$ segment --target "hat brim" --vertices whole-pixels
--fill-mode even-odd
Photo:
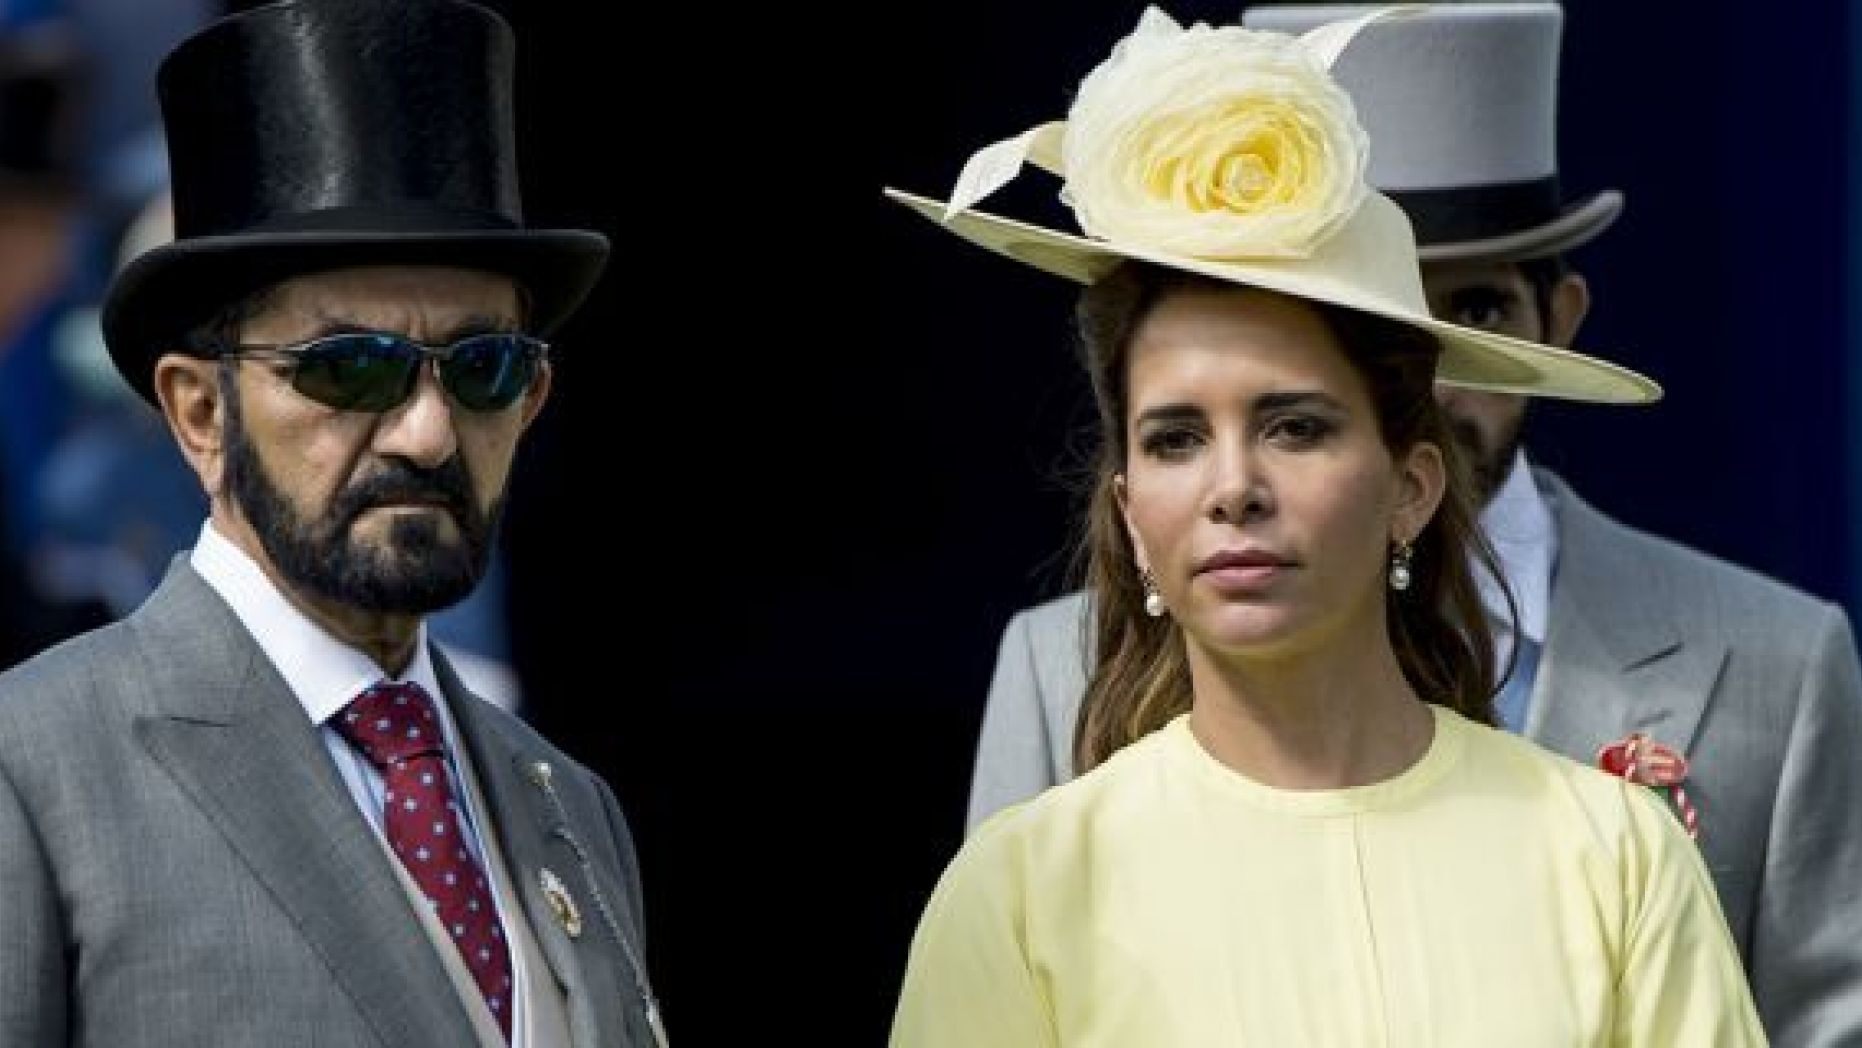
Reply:
[[[1471,389],[1599,403],[1646,404],[1660,399],[1660,385],[1633,371],[1583,354],[1449,323],[1370,294],[1343,281],[1298,269],[1245,262],[1221,262],[1169,255],[1129,245],[1085,238],[970,209],[946,219],[942,202],[888,187],[887,196],[973,243],[1031,266],[1082,284],[1094,283],[1126,260],[1138,260],[1313,301],[1324,302],[1382,317],[1428,332],[1440,341],[1443,351],[1437,369],[1437,381]]]
[[[1516,261],[1550,256],[1575,249],[1599,235],[1615,222],[1624,207],[1624,195],[1618,190],[1608,188],[1565,207],[1556,218],[1537,226],[1493,237],[1450,242],[1418,243],[1418,255],[1423,262],[1451,261]]]
[[[226,307],[269,286],[294,277],[354,266],[391,265],[429,265],[478,270],[506,275],[527,291],[529,331],[547,335],[573,314],[598,281],[609,251],[606,237],[588,230],[512,230],[379,233],[304,231],[189,238],[154,248],[129,263],[113,282],[102,308],[102,327],[106,344],[118,370],[143,399],[155,404],[152,382],[155,362],[162,354],[184,350],[186,336]]]

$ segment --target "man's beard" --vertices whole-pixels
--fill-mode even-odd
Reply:
[[[453,605],[470,594],[485,573],[503,503],[502,495],[487,512],[479,510],[468,474],[458,454],[435,468],[421,468],[400,458],[384,459],[382,469],[340,490],[321,514],[309,520],[298,512],[269,478],[244,428],[236,390],[229,390],[224,485],[250,524],[276,571],[291,585],[324,600],[370,612],[420,616]],[[352,536],[353,523],[371,507],[414,502],[432,505],[416,514],[396,514],[382,546],[365,546]],[[452,541],[443,540],[436,513],[449,512],[460,535]]]
[[[1515,425],[1502,435],[1496,447],[1489,448],[1481,430],[1469,421],[1451,416],[1449,420],[1453,437],[1461,453],[1471,480],[1477,508],[1487,506],[1506,479],[1516,459],[1522,438],[1523,425]]]

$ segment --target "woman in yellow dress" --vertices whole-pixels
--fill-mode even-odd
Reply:
[[[1362,21],[1297,37],[1176,24],[1154,10],[1082,84],[1069,117],[979,152],[947,204],[896,192],[892,196],[978,244],[1085,284],[1077,320],[1099,411],[1102,447],[1087,532],[1098,653],[1077,739],[1083,775],[979,827],[944,874],[916,934],[891,1039],[896,1048],[1573,1045],[1745,1046],[1765,1043],[1704,864],[1677,820],[1651,791],[1570,762],[1489,726],[1495,669],[1469,557],[1492,566],[1470,509],[1467,483],[1431,393],[1434,382],[1600,401],[1647,402],[1660,394],[1648,379],[1591,358],[1435,321],[1426,314],[1411,231],[1396,207],[1363,185],[1364,135],[1327,69]],[[1028,160],[1059,174],[1085,237],[1054,232],[972,209]]]

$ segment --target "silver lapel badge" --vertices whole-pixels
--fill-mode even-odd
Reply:
[[[540,886],[546,900],[556,920],[572,939],[580,938],[583,930],[583,922],[579,909],[559,876],[547,867],[540,871]]]

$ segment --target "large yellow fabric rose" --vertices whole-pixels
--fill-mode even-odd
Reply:
[[[1235,27],[1181,26],[1154,7],[1144,14],[1137,29],[1082,83],[1066,124],[1061,166],[1067,180],[1063,195],[1088,235],[1165,252],[1210,259],[1304,257],[1348,219],[1364,198],[1367,140],[1347,94],[1329,77],[1327,56],[1301,39]]]

